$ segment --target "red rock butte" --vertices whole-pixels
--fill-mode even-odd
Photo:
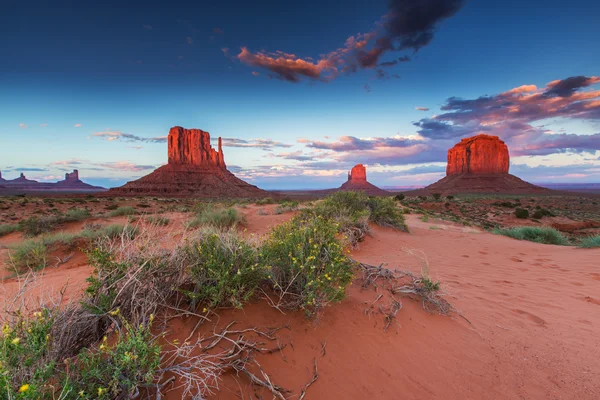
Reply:
[[[510,159],[507,145],[496,136],[481,134],[473,137],[463,139],[448,151],[448,158],[446,174],[451,175],[467,173],[478,174],[507,174],[509,170]]]
[[[177,126],[170,129],[168,137],[168,164],[137,180],[129,182],[123,186],[109,190],[108,195],[149,195],[190,196],[216,198],[245,197],[252,198],[269,196],[267,192],[245,182],[233,175],[226,167],[221,138],[218,138],[218,151],[212,147],[209,133],[198,129],[187,129]]]
[[[386,191],[381,189],[367,181],[366,172],[366,167],[361,164],[356,164],[348,174],[348,180],[337,190],[344,191],[361,191],[373,196],[382,195],[389,195],[390,193]]]
[[[406,192],[409,195],[427,195],[435,193],[439,193],[444,195],[462,193],[488,193],[525,194],[548,193],[553,191],[526,182],[515,176],[508,173],[510,160],[508,148],[506,144],[496,136],[481,134],[472,137],[463,139],[448,151],[448,161],[446,171],[446,177],[422,189]]]
[[[106,190],[104,188],[87,184],[79,179],[78,170],[75,170],[71,173],[65,173],[65,180],[64,180],[53,183],[47,182],[40,182],[26,178],[22,172],[17,179],[9,180],[3,179],[0,171],[0,181],[2,184],[2,188],[14,191],[37,191],[41,192],[48,191],[60,191],[83,192],[94,192]]]

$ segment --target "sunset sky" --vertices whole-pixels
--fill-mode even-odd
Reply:
[[[0,18],[0,169],[4,178],[15,178],[22,172],[31,179],[54,182],[76,167],[85,182],[112,188],[147,174],[167,161],[166,136],[171,126],[201,129],[224,138],[225,160],[231,171],[246,181],[266,189],[323,188],[339,186],[354,163],[366,164],[369,181],[380,186],[426,185],[444,176],[447,150],[464,137],[480,133],[499,135],[509,146],[512,173],[534,183],[565,182],[600,182],[600,4],[597,0],[549,1],[418,0],[266,1],[214,0],[190,2],[174,1],[133,6],[123,1],[106,1],[94,6],[88,1],[7,1],[3,2]]]

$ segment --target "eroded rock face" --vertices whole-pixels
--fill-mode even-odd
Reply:
[[[348,181],[351,182],[365,182],[367,181],[366,176],[366,168],[365,166],[361,164],[356,164],[348,174]]]
[[[506,144],[496,136],[482,134],[472,137],[463,139],[448,151],[448,159],[446,175],[452,175],[468,173],[475,174],[508,174],[509,168],[509,157],[508,148]]]
[[[177,126],[170,129],[168,137],[168,164],[177,164],[201,166],[215,166],[225,169],[226,167],[222,150],[221,137],[218,141],[218,151],[214,150],[210,144],[210,133],[197,129],[187,129]]]
[[[116,194],[120,195],[185,196],[190,196],[212,198],[228,198],[237,197],[256,198],[270,196],[267,192],[245,182],[233,175],[226,167],[223,154],[221,137],[218,141],[218,150],[214,150],[210,144],[210,133],[197,129],[187,129],[177,126],[170,129],[168,137],[168,164],[160,167],[148,175],[117,188],[110,189],[107,195]]]
[[[76,169],[71,173],[65,173],[65,181],[79,181],[78,169],[77,171]]]

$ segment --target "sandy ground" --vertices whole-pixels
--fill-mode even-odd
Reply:
[[[416,301],[404,299],[395,324],[384,332],[382,314],[364,312],[378,296],[374,289],[361,290],[357,280],[351,287],[345,300],[328,308],[319,321],[309,321],[300,313],[280,313],[259,299],[240,310],[219,310],[219,317],[201,326],[196,334],[207,335],[235,320],[237,328],[290,326],[278,333],[281,343],[288,344],[280,353],[257,356],[258,360],[273,381],[297,395],[312,376],[313,359],[317,358],[319,378],[308,390],[305,399],[596,399],[600,398],[600,342],[596,339],[600,326],[600,251],[523,242],[443,221],[422,222],[416,215],[408,215],[409,234],[377,227],[352,255],[358,261],[419,272],[419,262],[404,249],[421,249],[427,256],[432,277],[440,281],[449,301],[469,320],[427,314]],[[68,295],[75,298],[85,285],[84,280],[92,271],[83,258],[73,256],[73,261],[44,271],[42,288],[37,293],[46,293],[70,282]],[[268,227],[289,219],[292,214],[258,215],[259,208],[270,210],[272,206],[250,206],[242,210],[247,216],[246,234],[263,235]],[[224,379],[221,391],[210,398],[219,399],[251,398],[253,392],[246,379],[229,376]],[[171,324],[168,339],[185,339],[196,324],[194,317]],[[14,278],[1,283],[5,294],[19,285]],[[18,238],[9,235],[0,239],[0,246]],[[178,392],[170,392],[167,399],[181,398]],[[172,225],[177,226],[177,218],[174,213]],[[264,398],[271,398],[270,393],[263,392]]]

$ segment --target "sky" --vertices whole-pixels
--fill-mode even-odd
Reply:
[[[496,135],[507,143],[511,156],[510,172],[533,183],[600,183],[600,30],[600,2],[595,0],[551,1],[415,0],[327,1],[306,0],[301,2],[223,0],[150,2],[32,1],[4,0],[0,20],[0,167],[4,179],[13,179],[23,172],[28,178],[46,182],[63,179],[65,173],[77,168],[82,181],[111,188],[149,173],[167,162],[166,134],[173,125],[209,131],[212,138],[223,137],[225,160],[230,170],[242,179],[265,189],[314,189],[336,187],[345,182],[347,171],[358,162],[366,165],[369,182],[385,187],[424,186],[445,176],[446,151],[462,138],[481,133]]]

